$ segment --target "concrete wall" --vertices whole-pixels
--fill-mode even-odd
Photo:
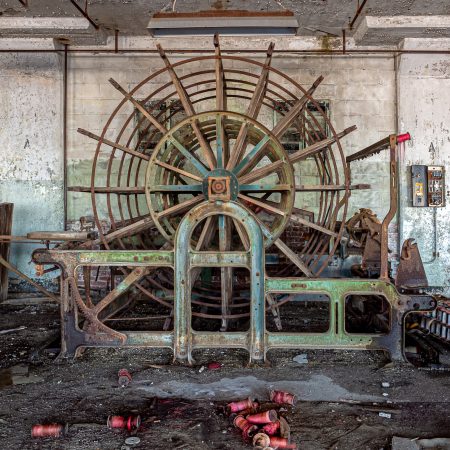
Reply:
[[[23,235],[32,230],[63,230],[63,167],[62,132],[62,71],[60,57],[56,54],[12,54],[0,54],[0,202],[11,202],[15,204],[14,209],[13,234]],[[34,247],[29,244],[13,244],[11,261],[27,274],[34,274],[34,265],[29,265],[31,251]]]
[[[445,287],[448,296],[450,289],[450,207],[449,203],[450,145],[450,55],[404,55],[399,58],[397,78],[398,88],[398,114],[399,128],[410,131],[414,139],[405,147],[401,163],[401,185],[400,238],[401,242],[410,237],[415,237],[419,246],[430,286]],[[447,172],[446,192],[447,196],[447,205],[443,208],[411,208],[408,181],[408,169],[411,164],[444,165]],[[450,39],[430,40],[407,39],[404,43],[405,49],[435,49],[450,48]]]

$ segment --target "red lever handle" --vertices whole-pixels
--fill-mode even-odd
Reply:
[[[397,144],[407,141],[408,141],[412,138],[411,137],[410,133],[404,133],[406,134],[401,134],[397,136]]]

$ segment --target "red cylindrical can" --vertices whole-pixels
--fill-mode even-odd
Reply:
[[[262,430],[267,434],[271,436],[276,434],[280,428],[280,421],[278,420],[272,423],[265,424]]]
[[[125,428],[126,426],[126,418],[122,416],[109,416],[107,420],[107,425],[109,429],[120,428]]]
[[[127,417],[121,416],[109,416],[107,420],[107,424],[108,428],[113,429],[127,429],[130,431],[136,429],[138,429],[141,423],[141,419],[139,415],[137,416],[131,416]]]
[[[141,422],[141,418],[138,414],[137,416],[129,416],[127,422],[127,429],[128,431],[137,430],[140,426]]]
[[[289,443],[288,439],[283,438],[279,437],[271,436],[270,439],[270,446],[275,448],[284,449],[297,449],[297,445],[294,443]]]
[[[47,424],[45,425],[40,424],[32,426],[31,437],[59,437],[63,435],[65,431],[65,426],[61,424]]]
[[[275,403],[280,404],[285,404],[294,405],[295,401],[295,395],[292,394],[288,392],[280,391],[275,391],[275,390],[270,392],[270,400]]]
[[[264,412],[252,415],[247,416],[247,421],[251,423],[262,424],[273,422],[275,422],[278,418],[277,412],[274,410],[269,410]]]
[[[128,370],[124,368],[123,368],[118,371],[118,382],[119,386],[124,387],[128,385],[131,382],[132,378],[132,377]]]
[[[249,397],[248,399],[230,403],[227,406],[230,412],[238,412],[253,407],[253,403],[251,399]]]

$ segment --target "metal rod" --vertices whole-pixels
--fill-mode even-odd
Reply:
[[[364,7],[367,2],[367,0],[363,0],[359,7],[358,8],[355,15],[349,25],[350,29],[353,29],[353,27],[356,21],[360,15]]]
[[[450,54],[450,50],[414,50],[384,49],[346,49],[346,55],[359,54],[392,54],[396,55],[407,54],[415,54],[419,55],[426,54]],[[116,53],[116,49],[106,48],[98,48],[94,49],[69,49],[67,53],[79,53],[96,54],[103,53],[107,54],[111,53],[126,54],[138,53],[149,54],[158,54],[158,51],[153,49],[119,49]],[[280,55],[287,54],[297,55],[299,54],[327,56],[342,55],[342,50],[310,49],[299,50],[287,49],[282,50],[274,50],[274,52]],[[63,51],[58,49],[0,49],[0,53],[57,53]],[[177,54],[210,54],[212,51],[205,49],[167,49],[164,53]],[[255,54],[266,53],[266,50],[256,49],[239,49],[231,50],[221,50],[221,54]]]
[[[344,28],[342,31],[342,52],[345,56],[346,52],[346,31]]]
[[[75,0],[70,0],[70,1],[76,8],[90,23],[97,31],[99,29],[99,25],[96,24],[90,17],[85,10],[84,10],[77,4]]]
[[[118,53],[119,47],[118,36],[119,38],[119,30],[117,29],[115,29],[115,53]]]
[[[67,192],[67,130],[67,96],[68,74],[68,44],[64,44],[64,68],[63,91],[63,191],[64,199],[63,197],[64,209],[64,230],[68,229],[67,228],[67,221],[68,217],[67,204],[68,197]]]

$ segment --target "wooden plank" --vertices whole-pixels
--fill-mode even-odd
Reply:
[[[12,227],[12,223],[14,204],[12,203],[0,203],[0,235],[11,235]],[[8,269],[4,266],[0,264],[0,302],[7,300],[8,292]],[[9,260],[10,246],[9,242],[0,243],[0,257],[7,261]]]

